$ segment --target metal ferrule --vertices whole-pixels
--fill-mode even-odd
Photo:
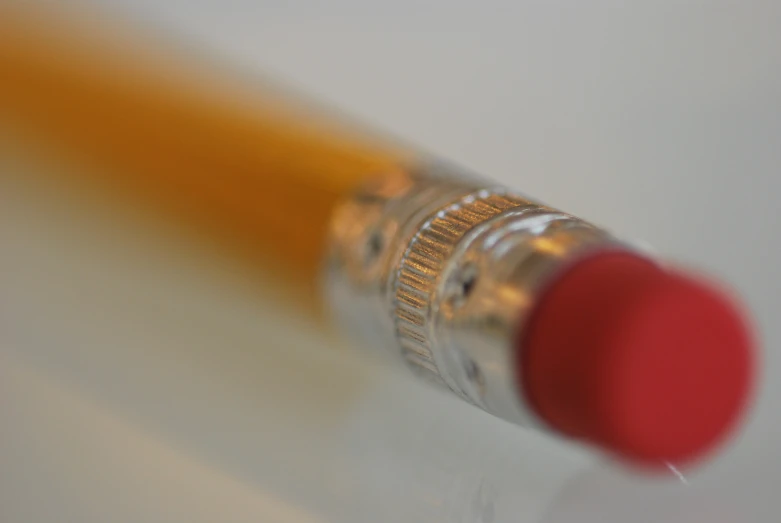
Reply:
[[[597,250],[629,249],[610,234],[581,220],[487,182],[456,175],[447,169],[429,168],[417,172],[377,178],[340,206],[333,216],[326,279],[328,305],[347,332],[365,346],[379,346],[419,375],[492,414],[520,425],[542,425],[527,404],[517,374],[517,355],[524,324],[547,282],[570,264]]]

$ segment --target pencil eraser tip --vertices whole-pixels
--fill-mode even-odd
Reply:
[[[633,462],[647,464],[667,462],[683,464],[697,460],[715,447],[733,428],[745,407],[753,384],[754,346],[747,322],[728,294],[697,277],[669,271],[640,256],[631,253],[611,252],[590,256],[567,269],[547,286],[530,316],[519,343],[518,372],[522,392],[538,416],[551,427],[567,435],[596,445]]]

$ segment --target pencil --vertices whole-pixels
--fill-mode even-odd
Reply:
[[[737,424],[751,394],[755,347],[740,305],[720,286],[656,260],[600,227],[367,131],[249,79],[183,58],[160,42],[142,45],[101,18],[100,23],[7,8],[0,15],[0,113],[17,135],[66,162],[89,167],[93,182],[113,187],[117,193],[163,210],[238,247],[263,269],[278,274],[301,296],[301,309],[322,309],[363,345],[382,347],[410,371],[483,410],[516,424],[538,428],[590,445],[639,464],[693,463],[710,454]]]

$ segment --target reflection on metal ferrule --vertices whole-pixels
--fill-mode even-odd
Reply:
[[[362,345],[379,346],[424,379],[448,389],[466,401],[500,417],[522,425],[540,425],[523,398],[516,375],[516,343],[525,320],[546,282],[564,267],[585,254],[600,249],[626,248],[604,230],[503,188],[438,167],[375,179],[342,205],[333,216],[326,276],[326,291],[329,306],[349,334],[358,339]]]

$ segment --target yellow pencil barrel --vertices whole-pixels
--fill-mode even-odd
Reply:
[[[395,148],[367,140],[365,133],[354,132],[267,88],[234,90],[207,67],[201,68],[173,52],[161,54],[111,37],[110,32],[91,22],[65,20],[7,8],[0,10],[0,111],[5,125],[66,158],[87,166],[118,189],[172,211],[256,257],[281,269],[309,292],[314,289],[323,256],[329,219],[335,207],[368,177],[400,169],[404,161]]]

